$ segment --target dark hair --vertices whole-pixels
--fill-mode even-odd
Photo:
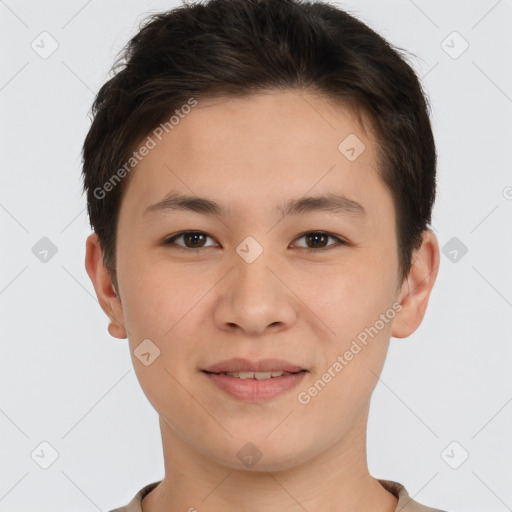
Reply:
[[[191,98],[242,96],[273,90],[295,90],[316,93],[341,102],[352,108],[361,124],[361,114],[368,116],[377,139],[378,171],[383,183],[389,188],[395,208],[400,282],[406,277],[410,269],[412,252],[421,245],[422,233],[430,222],[436,187],[436,152],[429,116],[429,104],[416,74],[400,53],[405,51],[393,46],[365,24],[346,12],[325,2],[294,0],[210,0],[190,5],[186,3],[170,11],[151,15],[141,25],[140,30],[127,44],[112,69],[115,74],[99,90],[92,107],[93,121],[83,146],[83,177],[91,226],[99,238],[104,260],[117,289],[116,262],[116,230],[122,193],[128,181],[126,162],[149,132],[167,120],[176,109],[189,103]],[[125,170],[114,184],[111,179],[124,166]]]

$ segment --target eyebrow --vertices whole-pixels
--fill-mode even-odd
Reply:
[[[366,211],[361,204],[343,195],[330,193],[325,195],[304,197],[297,199],[293,199],[277,207],[282,216],[303,214],[310,212],[323,211],[338,214],[349,214],[362,217],[366,216]],[[170,193],[164,197],[161,201],[147,207],[144,212],[144,215],[152,213],[165,213],[173,211],[190,211],[205,215],[209,215],[225,217],[229,214],[229,210],[216,202],[207,198],[191,195],[184,195],[176,193]]]

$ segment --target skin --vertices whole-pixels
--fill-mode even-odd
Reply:
[[[391,336],[404,339],[417,329],[423,318],[439,265],[439,247],[435,235],[427,229],[406,281],[399,282],[395,212],[390,192],[377,175],[375,145],[370,126],[360,127],[350,108],[310,93],[281,90],[242,98],[202,100],[133,170],[120,209],[117,246],[118,295],[105,268],[96,234],[89,235],[86,246],[86,267],[101,306],[110,319],[109,333],[119,339],[128,337],[134,368],[144,393],[159,415],[165,462],[165,478],[142,502],[144,512],[158,512],[196,509],[209,512],[278,510],[285,511],[394,511],[398,500],[369,474],[366,457],[366,429],[371,395],[382,370]],[[234,356],[256,359],[280,357],[309,370],[299,387],[266,402],[252,405],[229,397],[215,387],[200,370]],[[296,395],[312,386],[367,326],[371,326],[397,301],[403,309],[307,404],[300,404]],[[281,217],[276,207],[285,201],[330,192],[342,194],[364,206],[366,216],[314,212]],[[147,216],[143,211],[170,192],[205,196],[230,209],[226,217],[177,210]],[[355,161],[349,161],[337,148],[348,134],[356,134],[367,148]],[[248,264],[235,250],[248,235],[254,238],[264,250],[254,262]],[[133,353],[143,339],[149,339],[160,349],[160,356],[146,367]],[[245,467],[236,454],[248,441],[254,444],[263,456],[252,468]],[[165,239],[186,230],[202,231],[208,237],[175,240],[175,245],[162,245]],[[344,246],[331,238],[320,239],[317,246],[301,234],[324,231],[348,241]]]

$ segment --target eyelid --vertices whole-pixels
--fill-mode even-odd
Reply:
[[[186,234],[190,234],[190,233],[202,235],[206,235],[207,238],[211,238],[213,241],[213,238],[204,231],[192,230],[186,230],[177,233],[166,238],[164,240],[162,243],[164,246],[173,244],[177,246],[179,249],[183,249],[187,251],[197,251],[205,248],[205,247],[193,248],[189,248],[185,246],[175,243],[175,240]],[[211,247],[213,246],[206,246]]]
[[[345,239],[338,235],[336,235],[327,231],[319,230],[310,230],[298,235],[295,239],[296,240],[300,239],[309,234],[318,234],[325,235],[329,238],[334,238],[337,242],[337,244],[331,244],[324,248],[317,248],[319,249],[304,247],[299,248],[310,252],[318,252],[325,251],[331,248],[337,247],[341,245],[348,245],[349,242]]]
[[[297,235],[294,240],[298,240],[309,234],[318,234],[325,235],[329,238],[335,239],[338,243],[329,245],[323,248],[318,248],[298,247],[301,249],[311,252],[321,252],[329,249],[330,248],[350,244],[347,240],[340,236],[323,230],[309,230]],[[195,248],[189,248],[175,243],[175,240],[186,234],[194,233],[195,234],[206,235],[206,237],[213,240],[215,239],[203,231],[193,230],[184,230],[164,239],[161,245],[168,245],[175,244],[179,249],[183,249],[187,251],[198,251],[211,246]]]

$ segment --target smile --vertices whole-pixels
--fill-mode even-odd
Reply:
[[[304,370],[293,373],[276,370],[277,371],[257,372],[228,372],[212,373],[204,371],[202,373],[219,389],[232,398],[245,402],[254,403],[265,401],[276,397],[292,389],[298,385],[308,372]]]

